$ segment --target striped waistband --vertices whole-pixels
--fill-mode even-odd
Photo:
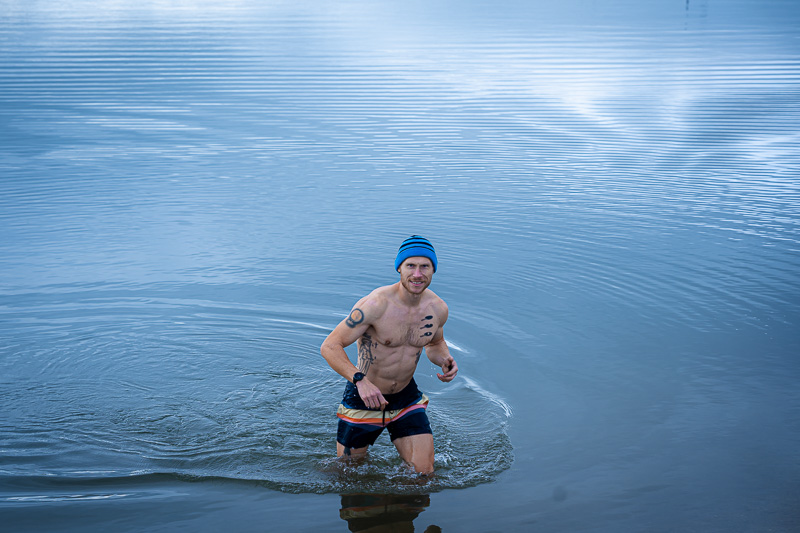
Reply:
[[[337,417],[350,424],[365,425],[384,427],[393,421],[397,420],[408,414],[418,410],[427,408],[429,398],[423,393],[418,401],[413,404],[401,409],[381,411],[375,410],[365,410],[348,408],[340,404],[337,413]]]

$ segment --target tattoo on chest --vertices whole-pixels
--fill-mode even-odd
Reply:
[[[348,327],[353,328],[362,323],[364,319],[364,315],[362,311],[358,308],[354,308],[348,317],[345,322]]]
[[[427,321],[433,320],[433,316],[432,315],[428,315],[421,321],[423,322],[427,322],[419,329],[423,330],[433,328],[433,323]],[[430,331],[426,331],[419,337],[427,337],[432,335],[433,333]]]
[[[377,342],[373,344],[372,338],[368,334],[364,334],[361,339],[358,349],[358,370],[366,375],[372,363],[376,360],[376,356],[372,352],[373,347],[377,346]]]

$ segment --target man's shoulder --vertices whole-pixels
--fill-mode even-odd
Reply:
[[[374,303],[378,303],[385,304],[392,298],[395,285],[387,285],[375,289],[363,298],[362,297],[362,301],[368,301]]]
[[[383,314],[389,302],[391,285],[377,288],[359,300],[356,305],[363,313],[373,319],[378,317]]]
[[[429,288],[425,290],[425,296],[429,303],[438,304],[446,306],[446,302],[434,292]]]
[[[428,299],[428,305],[432,306],[438,313],[446,315],[448,312],[448,306],[444,300],[429,289],[425,292]]]

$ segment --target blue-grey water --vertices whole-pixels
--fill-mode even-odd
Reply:
[[[405,531],[792,532],[800,530],[800,4],[792,0],[341,1],[176,0],[0,1],[0,521],[8,531]],[[403,468],[385,436],[365,465],[344,467],[335,460],[335,411],[345,382],[319,357],[318,345],[361,295],[398,277],[391,267],[399,243],[414,232],[431,239],[440,260],[432,287],[451,307],[445,334],[461,370],[455,382],[442,385],[424,357],[415,377],[430,397],[438,476],[423,485]]]

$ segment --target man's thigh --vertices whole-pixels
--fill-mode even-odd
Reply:
[[[433,435],[429,433],[426,433],[396,438],[393,442],[401,458],[406,462],[413,466],[418,473],[429,474],[433,472],[434,452]]]
[[[337,457],[348,456],[358,457],[365,456],[367,453],[369,445],[362,448],[348,448],[337,441]]]

